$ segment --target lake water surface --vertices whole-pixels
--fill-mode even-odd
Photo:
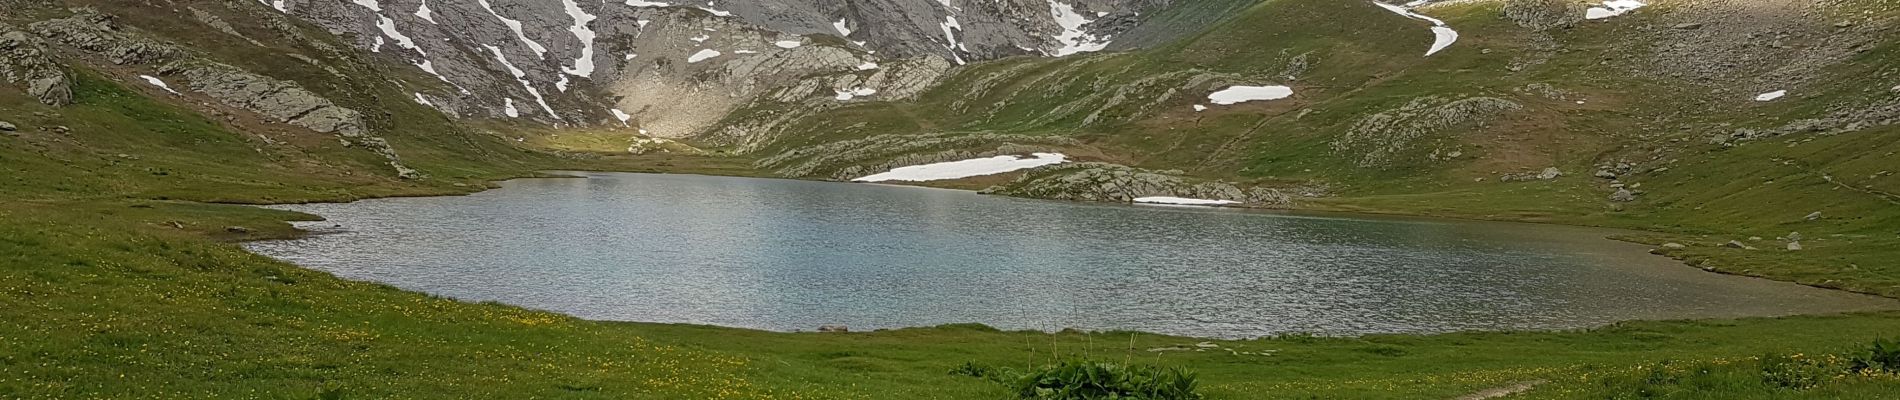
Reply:
[[[251,250],[341,276],[472,301],[494,301],[602,320],[705,324],[788,331],[841,323],[857,330],[975,322],[1007,329],[1124,329],[1206,337],[1239,338],[1294,332],[1341,334],[1590,327],[1620,320],[1762,316],[1894,308],[1896,301],[1771,281],[1707,273],[1646,252],[1647,247],[1607,240],[1605,230],[1525,224],[1302,214],[1199,208],[1072,203],[983,196],[971,192],[895,186],[681,175],[574,173],[587,179],[527,179],[504,182],[500,189],[462,197],[398,198],[274,207],[322,215],[330,221],[300,225],[322,233],[304,239],[250,243]]]

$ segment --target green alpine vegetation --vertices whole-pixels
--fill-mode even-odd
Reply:
[[[269,9],[253,0],[0,2],[0,399],[1900,399],[1900,311],[1692,321],[1627,321],[1588,330],[1323,337],[1293,333],[1247,340],[1211,340],[1136,332],[1002,331],[975,323],[852,333],[790,333],[683,324],[599,322],[496,303],[463,302],[369,282],[349,281],[241,248],[241,243],[306,235],[289,224],[318,217],[252,205],[359,200],[378,197],[462,195],[490,188],[495,181],[575,169],[845,180],[874,167],[1055,150],[1082,163],[927,185],[1079,200],[1075,177],[1087,171],[1128,179],[1174,179],[1160,186],[1229,185],[1274,201],[1253,206],[1629,228],[1621,238],[1710,271],[1900,298],[1900,2],[1654,0],[1647,8],[1602,20],[1583,20],[1585,3],[1566,0],[1461,0],[1416,9],[1459,31],[1458,42],[1427,58],[1432,24],[1356,0],[1203,1],[1155,16],[1199,33],[1122,52],[1006,58],[955,67],[912,100],[795,103],[750,101],[719,121],[749,140],[710,134],[664,141],[619,124],[450,116],[416,98],[455,86],[389,54],[357,51],[349,40],[301,19],[179,18],[181,10]],[[267,89],[242,102],[187,89],[180,77],[225,67],[251,72],[224,77]],[[1234,85],[1287,85],[1291,98],[1217,105],[1206,94]],[[110,31],[176,47],[41,33]],[[50,90],[33,82],[52,67],[66,78]],[[161,70],[181,94],[140,79]],[[87,15],[112,15],[112,29],[86,27]],[[279,102],[311,105],[274,117]],[[1757,102],[1756,96],[1787,89],[1786,98]]]

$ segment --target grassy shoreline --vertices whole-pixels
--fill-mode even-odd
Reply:
[[[1767,352],[1832,352],[1900,330],[1900,312],[1720,320],[1624,322],[1587,330],[1540,332],[1477,332],[1431,335],[1369,335],[1345,338],[1291,336],[1234,342],[1137,333],[1003,332],[972,324],[848,334],[780,333],[706,326],[588,321],[498,304],[464,303],[362,282],[351,282],[246,252],[235,241],[297,236],[287,222],[303,215],[242,205],[135,200],[18,202],[0,208],[8,238],[53,237],[61,240],[0,241],[11,267],[0,281],[0,297],[28,307],[10,307],[6,321],[50,321],[42,325],[0,331],[0,394],[23,398],[66,398],[117,393],[108,397],[246,397],[245,393],[274,393],[296,398],[338,389],[349,398],[403,397],[434,398],[518,396],[677,398],[1003,398],[1001,388],[979,380],[947,375],[946,370],[966,362],[1013,366],[1089,354],[1149,364],[1187,366],[1199,370],[1212,398],[1446,398],[1519,381],[1550,380],[1549,388],[1587,386],[1593,382],[1557,379],[1586,370],[1615,370],[1664,361],[1745,358]],[[219,361],[144,360],[153,367],[124,369],[127,352],[148,353],[158,343],[220,343],[210,348],[170,348],[168,354],[222,355],[241,350],[259,359],[290,359],[290,364],[246,367],[294,375],[285,382],[255,379],[254,372],[230,376],[179,375],[179,371],[220,371],[230,367]],[[488,355],[457,371],[514,383],[496,387],[470,387],[460,378],[415,386],[433,377],[352,371],[353,362],[387,369],[440,368],[443,353],[455,358]],[[1276,350],[1273,356],[1242,357],[1224,352],[1150,352],[1146,350],[1202,342],[1235,349]],[[649,345],[613,357],[644,362],[588,364],[588,353],[626,341]],[[403,196],[469,194],[494,185],[418,187]],[[521,361],[550,358],[562,367],[523,376],[481,368],[522,369]],[[152,304],[150,299],[101,300],[100,296],[192,298],[211,305]],[[125,371],[130,386],[73,384]],[[252,341],[217,339],[259,329],[282,336]],[[1873,381],[1847,386],[1878,392],[1893,382]],[[79,317],[57,315],[82,304],[92,311]],[[24,354],[42,354],[53,362],[26,364]],[[22,339],[34,337],[86,338],[78,342]],[[77,279],[96,281],[77,289],[60,287]],[[225,294],[190,288],[224,287]],[[490,333],[464,337],[469,328]],[[21,297],[20,293],[60,293]],[[228,316],[188,316],[206,312]]]

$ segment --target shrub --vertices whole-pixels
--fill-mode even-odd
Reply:
[[[1879,339],[1874,341],[1870,349],[1866,352],[1852,358],[1850,369],[1854,373],[1900,373],[1900,344],[1883,339]]]
[[[1838,370],[1838,365],[1828,366],[1823,363],[1797,356],[1775,355],[1761,357],[1762,382],[1784,389],[1802,390],[1816,387],[1825,382],[1828,377],[1835,374]]]
[[[1016,378],[1011,382],[1014,390],[1021,399],[1051,400],[1137,399],[1142,400],[1196,400],[1202,398],[1196,391],[1199,381],[1193,372],[1180,367],[1128,366],[1112,363],[1093,362],[1077,360],[1040,368]]]

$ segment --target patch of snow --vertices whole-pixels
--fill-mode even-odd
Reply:
[[[1053,37],[1064,46],[1056,50],[1051,54],[1058,57],[1079,53],[1100,51],[1106,48],[1110,41],[1108,37],[1098,37],[1083,30],[1083,26],[1093,21],[1075,12],[1074,7],[1054,0],[1049,0],[1051,11],[1056,23],[1063,28],[1063,32]]]
[[[879,92],[875,89],[867,88],[858,88],[847,91],[835,90],[836,94],[835,99],[841,101],[847,101],[859,97],[864,97],[873,95]]]
[[[569,78],[565,75],[560,75],[555,85],[560,92],[567,92],[570,82]]]
[[[538,58],[545,59],[546,48],[540,44],[527,37],[523,29],[523,25],[521,21],[508,18],[503,16],[497,12],[487,0],[477,0],[478,4],[493,16],[502,22],[516,34],[518,40],[535,52]]]
[[[1193,109],[1197,112],[1199,112],[1207,110],[1208,108],[1207,106],[1199,104],[1195,104],[1194,106],[1193,104]]]
[[[376,26],[385,36],[395,40],[398,46],[407,49],[413,50],[420,54],[427,55],[411,38],[399,32],[396,28],[394,20],[379,14]]]
[[[617,108],[610,109],[610,111],[616,119],[620,121],[624,125],[628,124],[631,118],[631,115]]]
[[[351,0],[352,3],[362,6],[371,10],[375,12],[380,12],[382,11],[377,1],[375,0]]]
[[[288,6],[286,3],[287,0],[277,0],[273,1],[267,0],[259,0],[259,2],[271,7],[276,10],[280,12],[288,12]]]
[[[870,70],[874,70],[880,68],[879,64],[870,61],[866,61],[855,68],[861,71]]]
[[[839,32],[841,37],[849,37],[853,31],[848,28],[847,19],[841,19],[833,24],[834,29]]]
[[[637,57],[639,55],[631,53],[630,53],[625,55],[624,54],[623,60],[631,60]]]
[[[1262,100],[1276,100],[1290,97],[1293,93],[1292,89],[1286,86],[1232,86],[1208,95],[1210,102],[1220,105],[1230,105],[1244,102]]]
[[[697,43],[702,43],[710,38],[710,36],[705,34],[701,34],[699,35],[688,39]]]
[[[789,49],[797,48],[802,46],[802,41],[785,40],[775,42],[775,45],[780,48]]]
[[[1585,18],[1590,20],[1603,19],[1618,16],[1623,14],[1648,5],[1638,0],[1607,0],[1602,2],[1602,6],[1598,7],[1591,7],[1586,10]]]
[[[1436,26],[1429,29],[1434,33],[1435,41],[1431,48],[1427,51],[1426,56],[1432,55],[1449,47],[1457,41],[1459,37],[1459,33],[1451,28],[1442,26]]]
[[[420,104],[429,106],[434,108],[434,104],[431,102],[420,93],[414,93],[414,100]]]
[[[1761,94],[1755,97],[1755,101],[1764,102],[1773,101],[1783,97],[1787,94],[1787,90],[1779,90]]]
[[[732,53],[737,54],[756,54],[759,52],[752,50],[736,50]]]
[[[697,63],[709,59],[721,56],[723,54],[719,51],[708,49],[703,49],[688,57],[688,63]]]
[[[696,6],[695,8],[705,11],[719,17],[730,17],[734,15],[730,12],[721,10],[714,9],[709,7],[704,7]]]
[[[446,83],[451,83],[447,78],[442,75],[434,68],[431,60],[426,59],[422,61],[414,64],[418,68],[434,76]]]
[[[1434,42],[1425,55],[1430,56],[1449,47],[1459,39],[1459,34],[1448,26],[1444,21],[1418,13],[1408,7],[1388,4],[1382,2],[1374,1],[1375,5],[1392,12],[1406,17],[1423,20],[1433,24],[1431,31],[1434,35]]]
[[[504,114],[509,117],[514,118],[518,118],[520,114],[514,103],[511,98],[505,98],[504,110]]]
[[[944,22],[940,23],[940,27],[946,41],[947,47],[951,52],[953,56],[960,65],[965,63],[956,52],[959,50],[968,51],[956,38],[956,32],[963,29],[959,22],[954,15],[946,15]]]
[[[896,168],[886,172],[854,179],[853,182],[879,182],[898,181],[917,182],[956,179],[997,174],[1068,162],[1066,156],[1058,153],[1034,153],[1031,157],[1025,158],[1009,155]]]
[[[561,118],[558,114],[554,112],[537,89],[532,86],[531,82],[525,79],[526,73],[518,68],[507,59],[499,47],[484,44],[483,46],[490,50],[497,60],[505,66],[516,79],[534,98],[544,111],[552,118],[559,120]],[[509,103],[513,104],[511,98]]]
[[[152,85],[174,94],[181,94],[173,89],[164,81],[156,77],[148,75],[139,75],[143,80]]]
[[[1199,199],[1162,196],[1154,196],[1152,197],[1144,197],[1133,199],[1135,203],[1178,205],[1215,206],[1222,205],[1242,204],[1239,201]]]
[[[638,0],[626,0],[624,4],[635,7],[668,7],[669,3]]]
[[[587,26],[598,17],[589,14],[574,0],[562,0],[566,13],[574,20],[574,25],[570,26],[569,30],[583,45],[581,53],[574,63],[572,68],[563,67],[563,72],[580,77],[590,77],[595,69],[594,59],[596,32]]]
[[[432,24],[439,24],[433,18],[433,11],[428,7],[427,0],[422,0],[417,10],[414,15],[431,23]]]
[[[385,43],[383,36],[378,36],[373,38],[372,46],[370,50],[374,53],[379,53],[381,48]]]

